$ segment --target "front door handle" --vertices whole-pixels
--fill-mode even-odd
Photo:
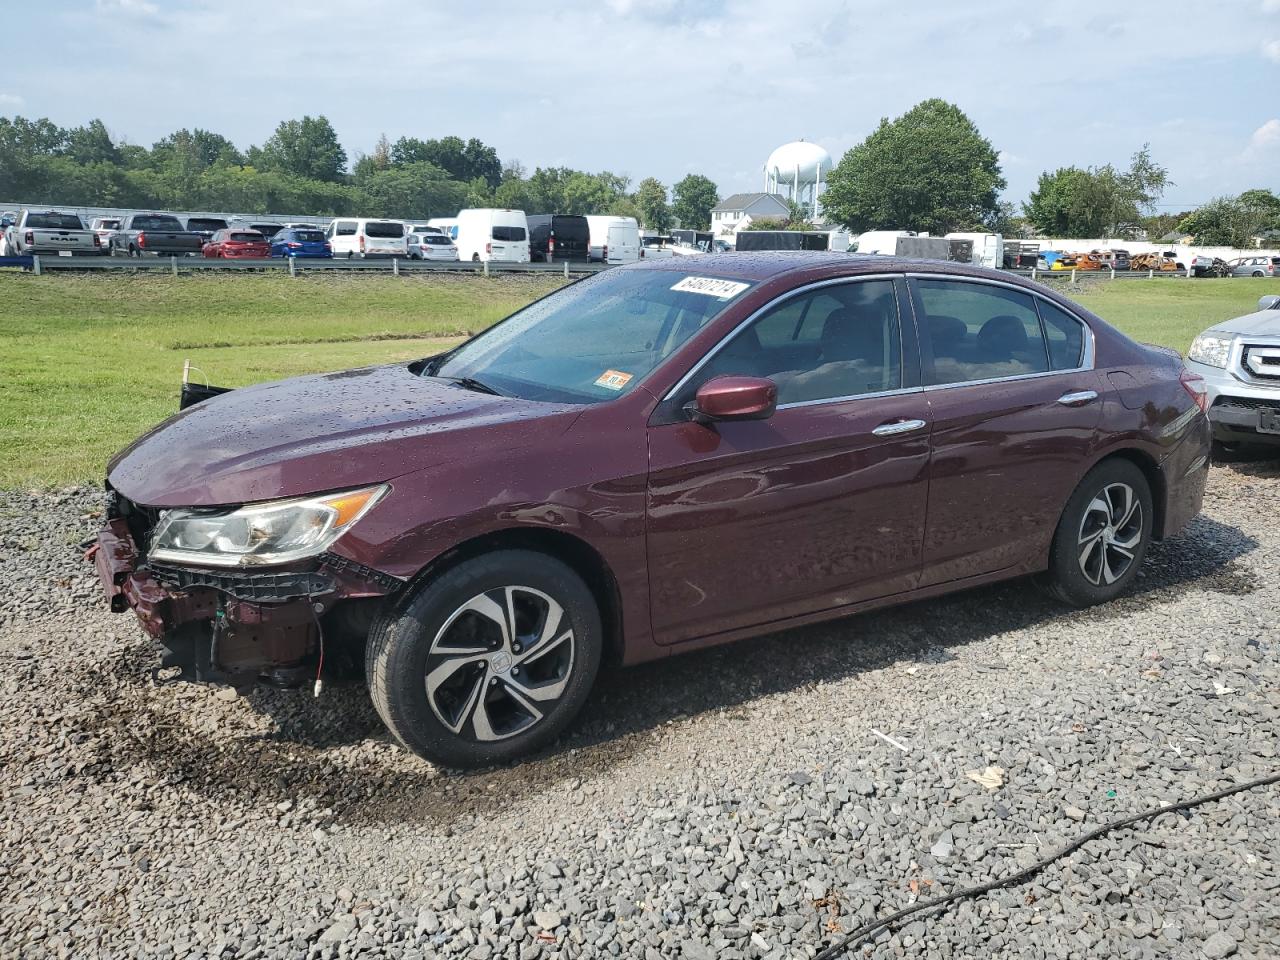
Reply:
[[[881,424],[872,430],[873,436],[884,437],[908,433],[918,430],[926,426],[926,421],[919,419],[904,419]]]
[[[1065,393],[1056,400],[1059,404],[1070,407],[1078,407],[1089,403],[1098,397],[1097,391],[1093,390],[1084,390]]]

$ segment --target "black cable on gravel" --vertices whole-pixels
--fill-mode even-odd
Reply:
[[[908,917],[921,912],[942,907],[955,901],[976,897],[994,890],[1018,884],[1037,874],[1053,863],[1064,858],[1089,842],[1117,829],[1146,820],[1152,820],[1163,814],[1178,812],[1244,792],[1280,782],[1280,772],[1269,776],[1236,785],[1208,794],[1202,795],[1173,804],[1153,808],[1108,822],[1082,835],[1043,859],[1018,872],[936,898],[920,902],[862,926],[845,935],[819,952],[813,960],[833,960],[880,931],[896,926]]]

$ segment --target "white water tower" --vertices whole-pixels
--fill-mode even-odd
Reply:
[[[765,192],[787,197],[797,203],[804,205],[815,220],[820,214],[819,198],[833,164],[831,155],[817,144],[803,140],[798,140],[780,146],[771,153],[765,165]]]

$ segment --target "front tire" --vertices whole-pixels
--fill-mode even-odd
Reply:
[[[366,654],[366,672],[373,703],[384,723],[407,748],[435,764],[455,768],[472,768],[504,762],[536,750],[558,737],[583,706],[599,669],[603,644],[601,617],[592,592],[571,568],[550,556],[525,550],[501,550],[469,560],[420,585],[410,596],[379,616],[371,629]]]
[[[1046,586],[1051,594],[1064,603],[1080,607],[1106,602],[1123,593],[1136,577],[1149,546],[1154,512],[1149,484],[1139,468],[1127,460],[1111,459],[1096,466],[1085,476],[1067,503],[1052,542]]]

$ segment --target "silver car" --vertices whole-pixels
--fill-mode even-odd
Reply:
[[[1223,460],[1247,446],[1258,444],[1280,447],[1280,295],[1273,294],[1260,297],[1257,312],[1215,325],[1195,338],[1188,352],[1187,367],[1205,380],[1214,441],[1214,454]]]
[[[1230,276],[1237,277],[1273,277],[1280,276],[1280,257],[1274,256],[1249,256],[1228,261]]]

